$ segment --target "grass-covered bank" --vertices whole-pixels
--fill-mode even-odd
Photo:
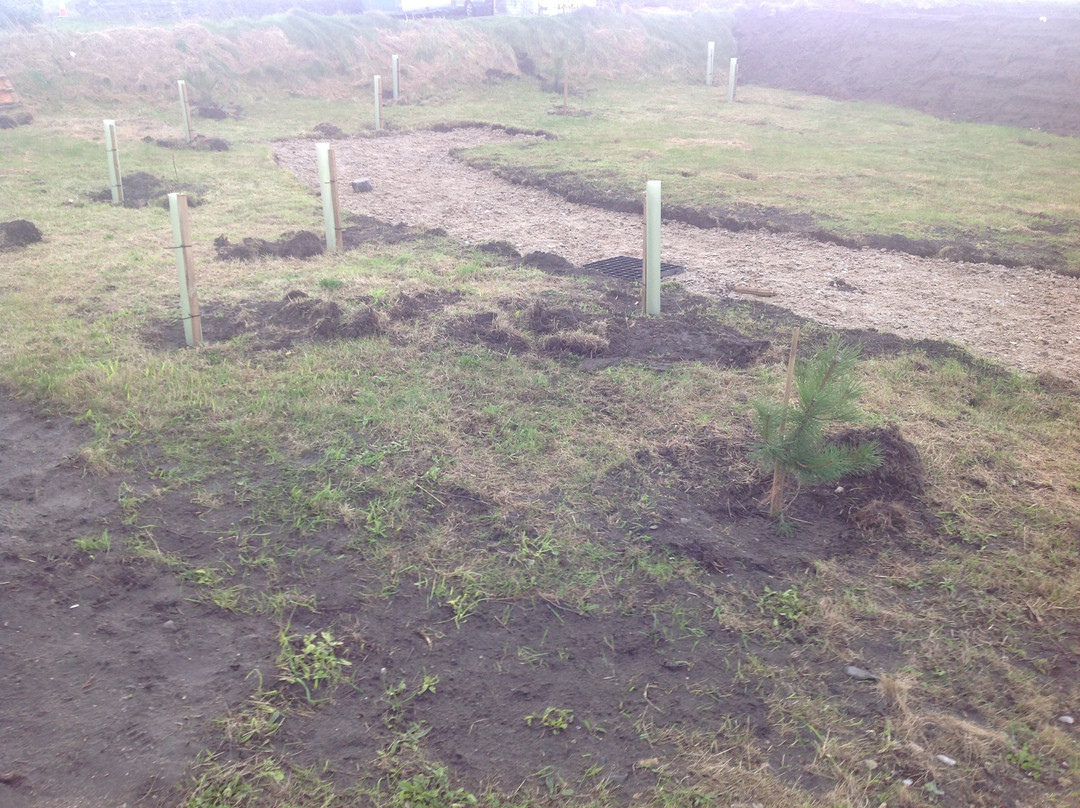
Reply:
[[[39,542],[4,575],[7,604],[22,598],[46,612],[45,581],[83,573],[111,583],[107,604],[137,603],[142,582],[175,576],[184,589],[167,617],[192,635],[240,622],[272,648],[258,661],[228,673],[243,697],[224,707],[189,689],[206,723],[181,726],[207,753],[173,789],[158,788],[164,804],[189,806],[716,805],[1073,805],[1080,757],[1072,727],[1056,719],[1077,712],[1077,397],[979,362],[902,346],[870,351],[861,365],[863,424],[895,448],[885,476],[798,492],[788,539],[757,508],[769,475],[750,462],[752,400],[780,394],[789,327],[759,307],[707,305],[669,285],[658,326],[635,316],[633,291],[521,267],[430,234],[316,259],[218,263],[210,242],[320,226],[320,207],[307,188],[275,166],[263,141],[329,119],[345,126],[353,108],[280,98],[277,113],[199,125],[234,144],[228,153],[165,150],[127,135],[123,166],[198,187],[195,251],[204,310],[236,332],[197,351],[180,350],[168,219],[161,208],[119,209],[86,197],[105,185],[96,120],[81,139],[57,116],[3,133],[0,199],[45,232],[45,242],[0,255],[0,378],[9,404],[75,417],[88,431],[71,462],[108,489],[121,512],[103,524],[25,523],[21,508],[5,508],[4,525]],[[468,89],[447,105],[391,109],[401,126],[465,117],[555,129],[562,159],[587,169],[586,156],[628,177],[669,148],[662,130],[666,101],[604,87],[575,101],[593,117],[547,116],[561,98],[510,82],[515,105]],[[720,344],[736,330],[758,341],[744,367],[708,360],[586,362],[625,327],[666,339],[663,323]],[[609,131],[618,115],[655,133],[623,152],[608,133],[597,151],[590,129]],[[183,668],[151,695],[160,709],[185,685]],[[322,336],[332,318],[370,324],[361,334]],[[266,336],[307,311],[287,345]],[[40,763],[22,763],[28,788],[40,787]],[[880,679],[863,682],[844,672],[849,664],[869,669]],[[309,295],[264,315],[291,290]],[[825,329],[806,328],[809,346],[825,340]],[[81,700],[54,711],[72,722]],[[766,113],[777,99],[746,99]],[[116,737],[133,731],[122,715]]]
[[[481,84],[501,76],[532,77],[555,85],[568,67],[577,80],[642,79],[688,82],[704,77],[706,42],[716,41],[718,66],[734,53],[730,14],[719,12],[684,14],[620,14],[590,10],[556,17],[528,18],[496,17],[465,20],[398,20],[381,15],[327,16],[298,11],[251,20],[184,22],[173,26],[113,28],[88,32],[67,29],[61,22],[29,31],[0,32],[0,70],[10,76],[30,104],[50,111],[89,100],[126,105],[137,99],[158,103],[174,99],[176,78],[188,81],[196,101],[245,104],[259,96],[284,94],[341,99],[370,94],[372,75],[389,75],[392,54],[400,55],[403,91],[411,101],[422,101],[465,85]]]

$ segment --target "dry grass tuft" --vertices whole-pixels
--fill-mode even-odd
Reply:
[[[540,341],[540,347],[545,351],[553,353],[570,353],[588,357],[593,357],[601,355],[608,349],[610,342],[606,339],[596,334],[580,329],[572,329],[544,336]]]

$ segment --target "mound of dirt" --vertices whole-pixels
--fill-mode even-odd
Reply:
[[[238,244],[231,243],[224,234],[214,239],[214,246],[219,260],[228,261],[250,261],[260,257],[272,256],[276,257],[305,259],[323,254],[325,248],[322,238],[310,231],[303,230],[296,232],[286,232],[275,242],[270,242],[263,239],[246,237]]]
[[[199,117],[214,120],[223,120],[228,118],[239,119],[243,116],[243,111],[241,107],[237,105],[232,105],[227,108],[215,102],[204,102],[193,106],[194,110]]]
[[[405,296],[397,303],[405,308],[394,307],[387,313],[364,300],[348,311],[339,303],[312,297],[300,290],[291,290],[279,301],[247,301],[237,305],[224,305],[211,302],[203,305],[201,313],[203,341],[208,345],[224,342],[243,336],[247,347],[258,351],[287,349],[298,343],[370,337],[385,333],[392,319],[414,318],[443,307],[447,303],[437,296],[411,298]],[[178,317],[152,319],[142,330],[143,341],[156,349],[179,349],[185,346],[184,335]]]
[[[530,352],[569,359],[584,358],[583,367],[599,369],[625,361],[636,361],[659,367],[682,361],[715,362],[726,367],[748,367],[770,346],[768,341],[749,338],[719,323],[709,314],[704,299],[674,291],[665,298],[665,315],[661,317],[636,317],[640,305],[637,287],[597,276],[593,281],[606,291],[604,310],[598,312],[593,304],[586,309],[569,306],[553,307],[536,300],[526,307],[512,300],[502,302],[499,309],[462,317],[447,325],[447,333],[459,342],[483,344],[501,352],[524,353]]]
[[[348,134],[335,125],[327,122],[322,122],[313,127],[311,138],[316,138],[330,140],[347,138]]]
[[[19,220],[0,223],[0,252],[19,248],[42,241],[42,234],[35,224],[27,220]]]
[[[160,147],[176,150],[189,150],[222,152],[230,150],[230,144],[225,139],[213,137],[208,138],[202,135],[195,135],[190,142],[180,139],[157,139],[147,136],[143,138],[143,142],[152,143]]]
[[[12,114],[0,114],[0,129],[12,129],[19,126],[30,125],[33,121],[33,117],[30,113],[22,112]]]
[[[201,203],[200,194],[205,192],[205,189],[181,183],[171,183],[146,172],[136,172],[130,175],[122,177],[122,184],[124,196],[123,206],[129,208],[140,208],[155,204],[168,205],[167,196],[171,193],[186,193],[188,207],[198,207]],[[112,202],[112,192],[109,187],[89,195],[94,202]]]

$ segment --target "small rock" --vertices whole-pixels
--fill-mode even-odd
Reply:
[[[878,681],[879,677],[861,668],[854,666],[847,666],[845,669],[845,673],[849,676],[860,681]]]
[[[836,495],[837,494],[843,494],[845,490],[843,486],[838,486],[835,490]]]
[[[165,630],[174,632],[179,629],[177,625],[172,619],[166,621],[162,624],[162,628]]]
[[[865,759],[861,761],[861,765],[869,771],[874,771],[879,765],[876,760],[870,759]]]
[[[1058,717],[1057,721],[1063,724],[1070,725],[1074,724],[1075,720],[1073,716],[1069,715],[1063,715]]]
[[[948,766],[954,766],[958,763],[956,760],[950,757],[943,754],[936,755],[936,759],[942,763]]]
[[[362,178],[360,179],[352,180],[351,184],[353,191],[357,193],[373,191],[373,185],[370,179],[366,178]]]
[[[911,778],[906,778],[901,782],[905,786],[912,786],[914,782],[915,781]]]

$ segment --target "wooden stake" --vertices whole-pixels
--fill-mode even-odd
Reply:
[[[325,142],[316,145],[318,168],[323,204],[327,251],[343,251],[343,233],[338,190],[338,182],[334,149]]]
[[[642,245],[642,268],[641,289],[640,312],[643,316],[646,312],[647,267],[647,251],[648,231],[646,217],[647,216],[643,215],[642,228],[643,228]],[[647,203],[647,199],[643,196],[643,214]]]
[[[375,131],[381,131],[382,127],[382,99],[381,76],[375,75],[373,80],[374,92]]]
[[[789,405],[792,391],[800,331],[800,327],[795,327],[793,332],[786,375],[783,402],[785,415],[782,419],[779,427],[781,436],[786,425],[786,410]],[[774,471],[769,501],[770,513],[773,517],[782,514],[785,479],[786,474],[783,466],[778,460],[774,465]]]
[[[177,80],[181,108],[182,120],[186,141],[189,145],[192,140],[192,134],[190,120],[190,113],[186,83],[184,80]]]
[[[180,290],[182,316],[187,346],[196,348],[201,346],[202,338],[201,317],[196,289],[194,268],[191,250],[191,241],[186,194],[171,192],[168,196]]]
[[[118,154],[118,144],[115,120],[103,120],[104,126],[110,185],[113,204],[123,204],[124,198],[122,179]]]

